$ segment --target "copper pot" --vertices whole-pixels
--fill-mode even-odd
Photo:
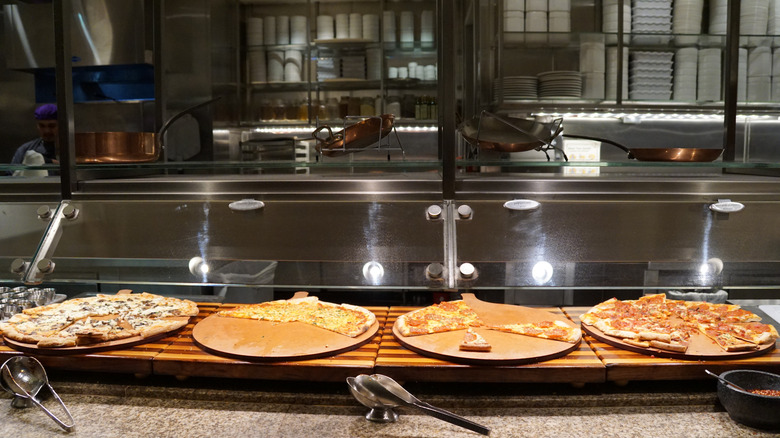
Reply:
[[[155,139],[155,133],[149,132],[87,132],[85,133],[75,133],[75,148],[76,162],[80,164],[87,163],[140,163],[157,161],[161,152]]]
[[[635,159],[639,161],[658,162],[711,162],[717,159],[722,153],[724,149],[706,148],[629,148],[623,145],[613,141],[596,137],[577,135],[571,135],[565,134],[566,137],[598,141],[612,145],[626,152],[628,159]]]
[[[376,143],[386,136],[392,131],[394,123],[394,114],[385,114],[377,117],[370,117],[347,127],[341,131],[334,133],[329,125],[324,125],[317,128],[311,135],[318,141],[316,149],[324,155],[331,156],[337,156],[360,151]],[[317,135],[323,130],[328,130],[328,138],[322,138]]]
[[[535,120],[507,117],[499,117],[483,110],[483,113],[461,124],[459,128],[461,133],[465,140],[485,150],[493,150],[501,152],[517,152],[528,151],[547,146],[562,132],[562,119],[557,119],[550,123],[541,123]]]

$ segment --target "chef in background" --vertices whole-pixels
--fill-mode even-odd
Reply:
[[[46,163],[58,163],[58,133],[57,106],[54,104],[45,104],[35,109],[34,116],[40,137],[30,141],[24,144],[17,149],[11,161],[11,164],[39,165]],[[44,176],[49,173],[44,170],[19,170],[12,173],[15,176]]]

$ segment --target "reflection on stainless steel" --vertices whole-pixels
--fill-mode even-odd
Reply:
[[[392,131],[394,124],[394,115],[390,114],[385,114],[375,117],[369,117],[357,123],[348,126],[341,131],[334,133],[331,127],[327,125],[320,126],[311,134],[318,142],[316,149],[324,155],[329,156],[337,156],[359,151],[364,149],[378,142],[385,137]],[[322,138],[317,135],[323,130],[327,130],[328,134],[327,138]]]
[[[634,158],[640,161],[677,162],[711,162],[718,158],[722,153],[723,149],[687,148],[629,148],[629,158]]]
[[[561,118],[552,123],[540,123],[534,120],[506,117],[501,118],[486,113],[490,116],[477,116],[461,124],[460,129],[461,134],[469,143],[474,144],[485,150],[495,150],[501,152],[518,152],[531,150],[549,145],[562,131]]]
[[[346,380],[350,391],[353,396],[357,400],[362,404],[371,410],[364,417],[370,421],[384,423],[395,422],[398,418],[398,414],[393,411],[393,406],[389,406],[382,403],[375,399],[374,395],[368,391],[362,386],[357,384],[355,377],[348,377]]]
[[[379,262],[371,261],[366,263],[363,267],[362,272],[364,278],[370,283],[374,285],[378,285],[381,284],[381,281],[384,276],[384,267]]]
[[[150,132],[89,132],[87,133],[75,133],[76,163],[139,163],[156,161],[159,157],[160,151],[155,140],[155,134]]]

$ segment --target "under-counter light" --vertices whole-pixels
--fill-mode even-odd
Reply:
[[[364,278],[369,282],[374,285],[378,285],[381,281],[384,276],[384,269],[382,265],[378,262],[374,261],[370,261],[363,265],[362,271]]]
[[[189,264],[189,269],[192,274],[197,276],[201,276],[206,274],[210,271],[210,267],[206,261],[202,258],[197,256],[190,259]]]
[[[542,284],[546,283],[550,281],[552,277],[554,269],[550,263],[545,261],[540,261],[535,264],[532,269],[532,277],[538,284]]]

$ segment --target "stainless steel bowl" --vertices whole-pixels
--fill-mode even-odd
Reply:
[[[768,430],[780,430],[780,397],[766,396],[741,391],[723,383],[719,380],[717,384],[717,391],[720,402],[725,408],[732,419],[737,422],[754,428]],[[769,389],[780,390],[780,375],[761,371],[747,370],[734,370],[721,373],[720,377],[749,391],[756,389]]]

